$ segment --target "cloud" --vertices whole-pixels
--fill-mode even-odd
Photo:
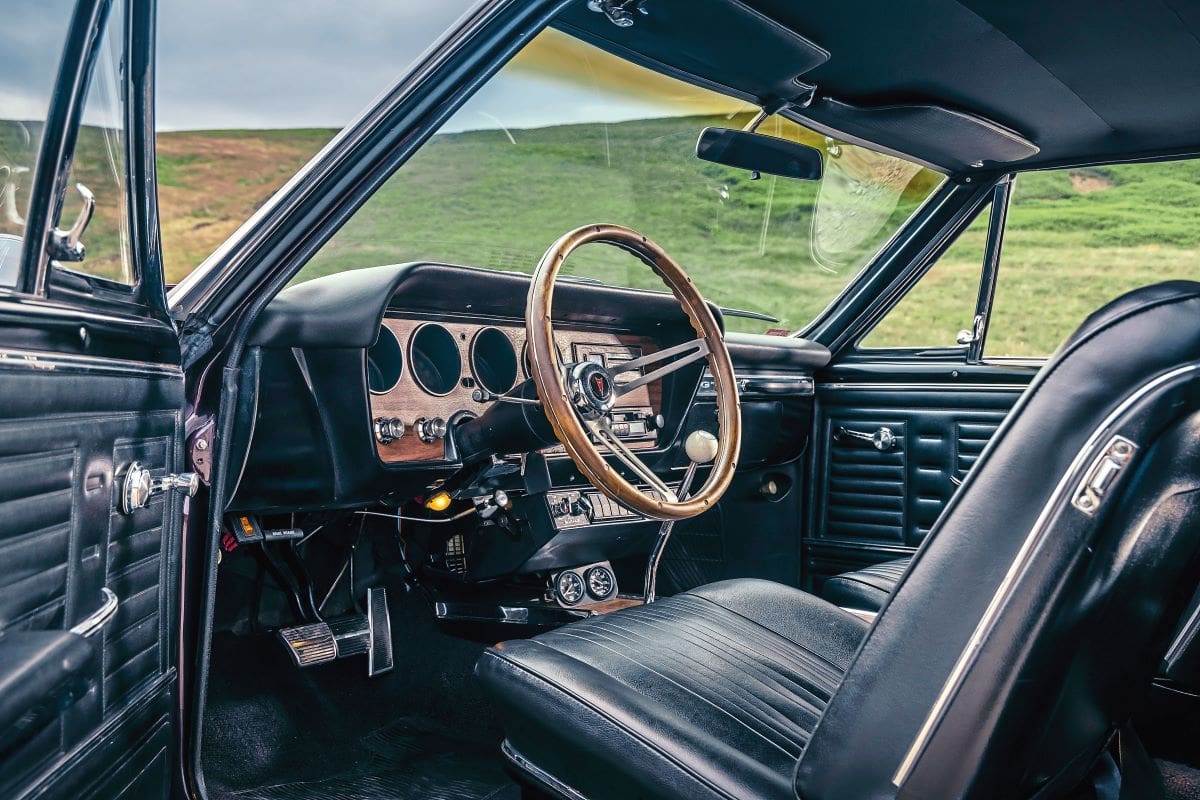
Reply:
[[[321,0],[165,0],[158,4],[157,122],[160,129],[271,127],[341,127],[351,120],[388,86],[473,3],[469,0]]]

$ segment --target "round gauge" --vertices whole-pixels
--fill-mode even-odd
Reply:
[[[584,581],[576,572],[565,571],[559,574],[555,584],[556,595],[562,604],[570,606],[576,605],[584,598],[585,592]]]
[[[503,394],[513,387],[517,376],[517,358],[511,341],[504,332],[494,327],[486,327],[479,330],[472,341],[470,352],[470,366],[475,379],[482,388],[493,394]]]
[[[532,378],[532,369],[529,351],[529,345],[527,340],[523,347],[522,358],[526,377]],[[557,346],[555,348],[559,358],[560,363],[564,363],[562,348]]]
[[[374,394],[383,394],[392,390],[400,380],[403,368],[403,351],[397,338],[390,328],[382,326],[377,341],[367,350],[366,357],[368,384],[370,392]]]
[[[456,339],[445,327],[435,323],[424,323],[414,331],[410,344],[409,360],[413,378],[420,387],[430,394],[438,396],[446,395],[457,385],[461,371],[461,358]]]
[[[595,600],[608,600],[616,591],[616,581],[614,573],[607,566],[594,566],[586,571],[584,576],[588,592]]]

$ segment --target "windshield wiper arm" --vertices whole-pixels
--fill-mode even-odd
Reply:
[[[780,319],[764,313],[752,311],[722,307],[719,308],[723,315],[775,323],[780,323]]]

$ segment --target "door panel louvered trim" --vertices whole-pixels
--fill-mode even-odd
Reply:
[[[916,549],[933,528],[957,486],[954,479],[961,479],[980,455],[1019,395],[1017,391],[957,390],[951,387],[938,391],[926,386],[888,390],[876,384],[860,389],[844,383],[831,392],[824,386],[818,386],[819,410],[818,445],[815,451],[815,507],[812,532],[813,558],[823,558],[821,546],[851,544],[879,551],[879,559],[862,558],[862,563],[885,559],[898,548]],[[898,437],[894,448],[881,453],[866,442],[835,439],[839,426],[869,434],[885,425]]]
[[[72,485],[76,471],[77,453],[73,448],[0,457],[0,566],[0,632],[23,630],[43,630],[63,627],[67,592],[72,513],[74,509]]]
[[[998,428],[1000,422],[961,422],[956,425],[955,438],[955,467],[957,476],[961,479],[966,475],[977,460],[979,456]]]
[[[104,631],[103,672],[103,695],[106,714],[141,687],[157,678],[165,668],[163,639],[164,597],[159,589],[164,579],[164,549],[170,542],[164,532],[173,504],[171,494],[161,494],[152,498],[148,505],[127,515],[114,508],[110,513],[105,584],[122,600],[117,614]],[[137,440],[119,440],[114,447],[113,462],[123,466],[139,461],[156,478],[168,473],[172,442],[167,436]]]
[[[875,539],[892,542],[903,542],[905,526],[906,462],[906,434],[904,420],[892,418],[840,416],[829,418],[826,428],[829,458],[826,487],[827,493],[822,531],[826,536],[840,538]],[[843,427],[854,431],[871,432],[882,427],[889,427],[896,437],[895,445],[889,450],[879,451],[868,442],[837,436],[836,432]]]

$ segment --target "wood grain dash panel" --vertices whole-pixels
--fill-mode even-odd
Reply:
[[[376,444],[378,456],[385,463],[434,462],[446,460],[444,443],[425,444],[410,430],[414,420],[423,417],[440,417],[446,419],[463,410],[481,414],[491,404],[475,402],[472,397],[473,386],[463,385],[463,377],[474,379],[469,360],[471,342],[478,331],[486,327],[497,328],[510,338],[518,360],[518,383],[529,377],[524,354],[526,336],[523,323],[436,322],[451,333],[457,343],[461,365],[460,380],[446,396],[432,396],[417,384],[412,375],[411,340],[413,332],[428,321],[388,316],[383,324],[396,335],[404,355],[404,366],[399,382],[386,393],[370,395],[371,419],[398,417],[406,424],[406,434],[389,445]],[[612,332],[559,330],[554,334],[564,360],[575,361],[583,352],[620,354],[631,348],[639,351],[633,355],[652,353],[659,349],[652,338]],[[625,395],[617,403],[618,408],[651,408],[653,413],[661,413],[661,385],[656,382]],[[653,441],[629,444],[634,449],[654,446]]]

